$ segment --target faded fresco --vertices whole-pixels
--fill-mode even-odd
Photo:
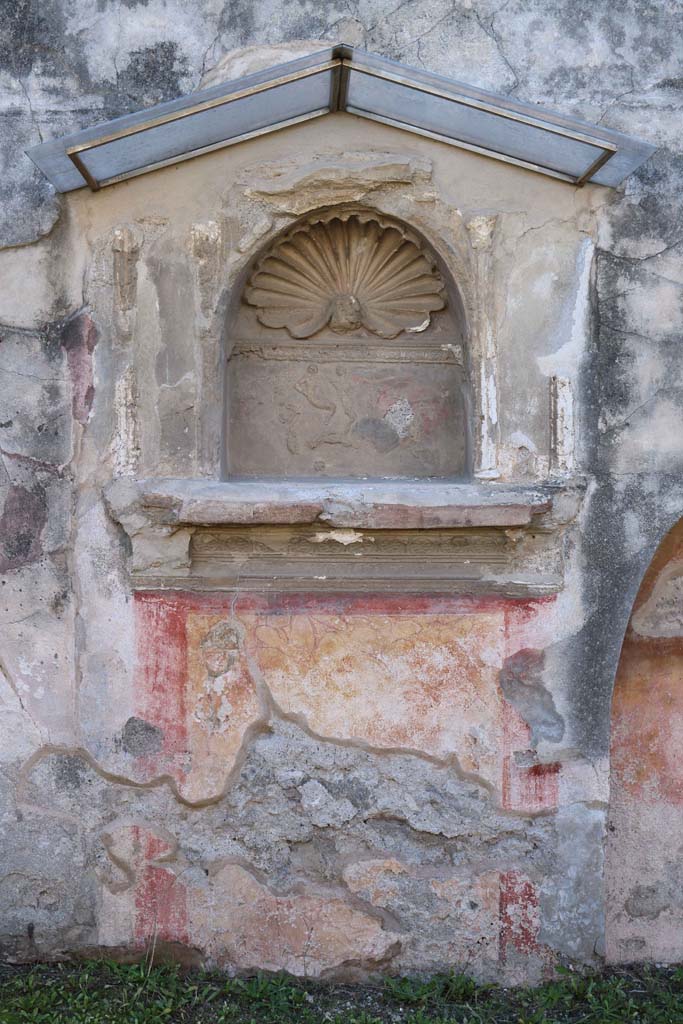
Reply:
[[[324,743],[346,742],[390,764],[398,758],[428,759],[443,787],[450,775],[459,793],[454,809],[478,829],[501,828],[509,811],[519,822],[558,811],[562,766],[534,763],[529,727],[501,691],[500,677],[538,659],[540,653],[518,648],[527,628],[546,604],[489,599],[356,596],[224,596],[140,592],[136,599],[138,666],[135,721],[154,742],[139,756],[136,770],[141,780],[169,776],[180,799],[199,811],[226,796],[243,766],[251,737],[272,734],[274,719],[303,724]],[[408,851],[384,847],[384,856],[359,856],[375,825],[396,816],[425,814],[416,792],[403,810],[332,761],[324,784],[300,763],[282,760],[276,774],[299,802],[300,843],[311,846],[311,831],[339,830],[347,838],[324,852],[328,888],[276,895],[238,859],[216,855],[199,882],[169,834],[128,825],[106,837],[106,853],[113,864],[129,867],[129,884],[108,891],[104,907],[114,921],[129,920],[137,944],[154,940],[205,949],[227,966],[319,974],[348,961],[369,966],[395,960],[409,970],[454,960],[489,975],[546,970],[555,960],[540,938],[539,895],[546,879],[511,851],[493,851],[466,865],[439,859],[425,871]],[[266,778],[255,775],[253,786],[267,785]],[[368,905],[361,913],[358,897]]]
[[[683,510],[683,258],[680,13],[675,4],[407,0],[332,5],[114,0],[10,6],[0,33],[0,282],[0,949],[15,961],[88,954],[127,957],[154,953],[235,973],[261,969],[349,979],[450,969],[511,984],[539,982],[563,965],[682,959],[680,747],[681,517]],[[104,188],[57,195],[22,153],[30,145],[312,52],[337,40],[641,138],[657,151],[617,188],[572,183],[338,111]]]

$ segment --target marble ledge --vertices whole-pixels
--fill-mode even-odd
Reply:
[[[111,482],[105,493],[107,504],[117,521],[132,520],[173,528],[205,526],[323,524],[330,527],[374,530],[391,529],[430,529],[459,528],[552,526],[554,506],[571,493],[578,499],[577,488],[554,483],[526,486],[493,483],[410,480],[299,480],[235,479],[227,481],[159,478],[138,479],[120,478]],[[569,501],[575,515],[576,501]]]

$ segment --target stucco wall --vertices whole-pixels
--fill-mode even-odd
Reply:
[[[681,772],[678,754],[683,686],[681,575],[683,543],[683,521],[679,521],[660,545],[639,590],[622,650],[614,691],[611,756],[610,814],[606,864],[607,921],[607,951],[613,961],[630,962],[644,957],[663,962],[680,959],[681,917],[679,871],[681,840]]]
[[[186,5],[148,3],[14,5],[2,26],[4,248],[0,252],[2,516],[2,769],[3,913],[6,948],[21,955],[51,955],[64,950],[144,944],[154,932],[184,955],[214,957],[230,967],[279,966],[305,971],[433,968],[455,961],[482,975],[534,979],[560,956],[584,961],[603,952],[602,868],[612,683],[631,605],[653,550],[683,509],[681,360],[680,63],[677,5],[539,4],[355,3],[348,8],[302,4]],[[554,373],[574,381],[577,448],[571,500],[559,514],[563,572],[559,593],[530,609],[509,594],[395,608],[318,596],[314,608],[269,608],[289,624],[276,637],[300,658],[286,698],[278,690],[277,665],[259,653],[260,608],[192,596],[132,599],[131,554],[139,527],[101,497],[114,476],[138,473],[211,477],[219,464],[220,388],[206,371],[232,280],[266,241],[301,209],[243,195],[264,163],[289,160],[300,175],[304,154],[363,151],[368,138],[350,117],[326,135],[313,124],[264,140],[107,190],[57,199],[20,151],[24,146],[189,90],[229,49],[314,38],[344,39],[396,58],[638,135],[660,148],[618,191],[566,186],[378,127],[372,145],[431,161],[431,178],[419,169],[352,196],[422,225],[436,248],[449,230],[471,244],[466,222],[497,216],[492,316],[498,345],[501,471],[510,482],[541,481],[548,467],[547,382]],[[335,638],[329,657],[348,660],[368,628],[381,649],[396,647],[395,630],[421,633],[432,658],[451,644],[454,664],[468,652],[480,668],[462,674],[490,703],[467,720],[492,752],[488,775],[480,762],[462,771],[463,737],[443,729],[468,703],[462,692],[450,707],[451,673],[440,665],[407,669],[407,678],[431,679],[432,726],[382,745],[363,722],[364,692],[354,701],[355,719],[319,696],[336,678],[315,665],[310,625]],[[176,648],[213,627],[215,616],[236,618],[257,683],[239,751],[203,751],[220,778],[182,792],[192,742],[185,735],[163,748],[164,706],[153,693],[189,658],[173,707],[201,684],[201,666]],[[515,762],[517,797],[512,797],[504,759],[527,749],[534,757]],[[275,923],[256,943],[243,910]],[[328,189],[310,199],[311,208],[341,200]],[[232,64],[239,74],[260,56],[248,51]],[[233,947],[226,936],[237,919],[245,930]],[[158,668],[165,647],[177,656]],[[490,637],[506,639],[492,655]]]

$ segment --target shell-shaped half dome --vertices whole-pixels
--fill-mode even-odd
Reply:
[[[299,226],[279,241],[257,266],[245,291],[246,302],[256,307],[257,319],[265,326],[286,329],[295,338],[307,338],[329,325],[334,331],[347,332],[363,327],[383,338],[393,338],[405,331],[422,331],[429,325],[431,314],[445,306],[445,285],[434,263],[414,239],[394,225],[357,214],[336,216]]]

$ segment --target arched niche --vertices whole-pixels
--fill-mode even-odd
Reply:
[[[400,222],[363,208],[335,209],[304,218],[279,235],[252,263],[245,276],[228,331],[224,465],[227,477],[417,478],[462,479],[470,476],[469,379],[462,308],[456,288],[446,268],[419,234]]]
[[[613,695],[610,761],[610,808],[606,852],[606,953],[611,962],[677,962],[683,959],[683,724],[683,518],[663,539],[642,581],[624,639]]]

